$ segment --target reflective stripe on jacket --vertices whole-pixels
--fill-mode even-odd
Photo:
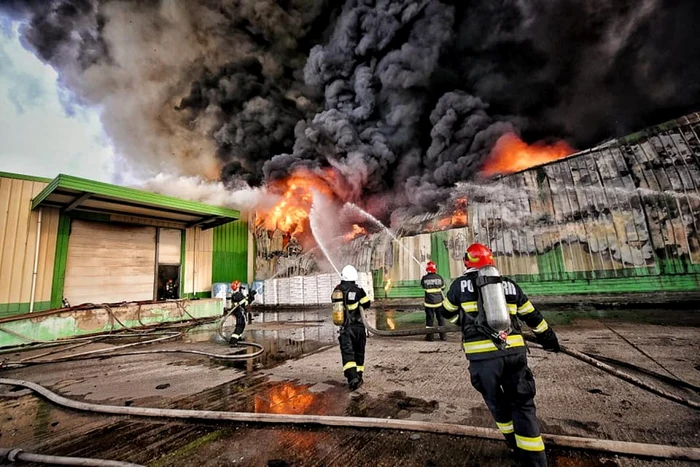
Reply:
[[[435,273],[428,273],[421,278],[421,286],[424,290],[424,306],[430,308],[437,308],[441,307],[444,298],[443,291],[445,287],[445,283],[442,277]]]
[[[476,320],[479,312],[478,301],[478,293],[475,283],[477,275],[476,271],[470,271],[455,280],[448,291],[443,302],[443,316],[452,322],[460,325],[462,332],[463,348],[469,360],[478,360],[498,357],[502,355],[518,353],[527,351],[522,334],[519,320],[524,321],[535,333],[539,334],[547,330],[549,326],[541,314],[533,305],[519,286],[507,277],[503,277],[503,284],[508,309],[511,319],[511,332],[507,339],[505,348],[500,350],[488,336],[478,330],[476,326]]]

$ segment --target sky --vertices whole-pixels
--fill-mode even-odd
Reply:
[[[0,171],[53,178],[60,173],[107,182],[115,182],[115,154],[108,138],[102,129],[98,109],[83,108],[71,103],[63,105],[68,99],[57,83],[57,73],[49,66],[44,64],[20,44],[18,33],[19,23],[3,22],[0,17]]]

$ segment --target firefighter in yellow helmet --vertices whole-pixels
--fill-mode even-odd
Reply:
[[[341,272],[341,283],[335,287],[331,297],[334,307],[341,311],[342,315],[336,324],[340,325],[339,336],[339,341],[344,374],[347,379],[350,390],[354,391],[363,384],[363,378],[365,358],[366,332],[361,313],[370,306],[370,300],[364,289],[357,285],[358,275],[357,271],[352,265],[346,265]]]
[[[508,445],[513,448],[524,465],[543,467],[548,465],[537,419],[534,400],[535,392],[535,381],[527,363],[526,347],[521,331],[519,320],[523,321],[533,330],[538,341],[545,350],[556,352],[560,350],[556,335],[517,284],[510,279],[501,276],[494,264],[492,253],[485,245],[475,243],[468,247],[464,257],[466,272],[452,283],[443,303],[446,318],[460,325],[462,332],[463,348],[469,363],[469,370],[473,387],[481,393]]]

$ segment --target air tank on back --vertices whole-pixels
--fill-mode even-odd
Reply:
[[[492,329],[498,333],[502,331],[509,332],[511,325],[511,321],[507,302],[503,285],[501,281],[501,275],[497,268],[493,266],[486,266],[479,269],[478,273],[479,279],[477,284],[482,283],[479,287],[487,322]]]

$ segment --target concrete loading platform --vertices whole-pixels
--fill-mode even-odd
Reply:
[[[366,384],[353,394],[346,390],[335,333],[326,310],[256,314],[246,331],[247,339],[261,343],[266,352],[253,361],[224,363],[192,355],[164,354],[131,356],[58,363],[3,370],[0,377],[32,381],[72,400],[120,406],[196,409],[282,414],[311,414],[385,418],[450,423],[495,428],[480,395],[470,386],[466,361],[460,349],[458,333],[449,334],[447,342],[425,342],[421,337],[367,339]],[[346,466],[501,466],[514,464],[504,442],[406,431],[208,422],[201,422],[102,415],[60,408],[24,389],[0,385],[0,445],[43,454],[86,457],[126,461],[146,465],[199,466],[243,465]],[[551,354],[533,348],[528,358],[536,379],[538,415],[544,433],[687,447],[700,447],[700,412],[645,391],[564,354]],[[556,326],[561,343],[571,348],[617,359],[700,386],[699,315],[696,311],[632,310],[587,314],[547,312],[545,317]],[[666,466],[698,465],[689,461],[656,460],[548,447],[550,466]],[[191,329],[182,340],[155,344],[148,349],[193,349],[225,354],[230,351],[217,336],[215,323]],[[376,314],[377,327],[417,328],[421,313],[388,311]],[[697,403],[700,399],[696,391],[675,387],[650,376],[625,370],[656,386]],[[15,361],[48,352],[40,349],[0,355],[3,359]],[[86,345],[67,353],[120,344],[114,340]]]

